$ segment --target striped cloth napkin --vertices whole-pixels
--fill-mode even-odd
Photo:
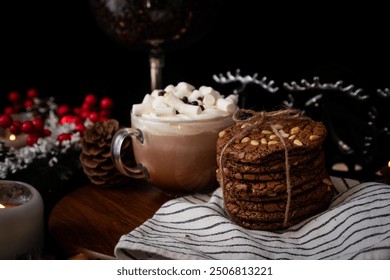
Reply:
[[[351,180],[336,178],[331,178],[338,192],[327,211],[312,217],[282,232],[275,232],[252,230],[245,229],[235,224],[228,219],[223,206],[222,190],[219,188],[209,195],[203,195],[197,194],[174,199],[166,203],[157,211],[153,217],[131,232],[121,237],[115,249],[117,259],[276,259],[390,259],[390,186],[384,184],[371,182],[361,183]]]

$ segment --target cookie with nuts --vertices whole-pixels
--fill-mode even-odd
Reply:
[[[286,200],[287,198],[287,183],[285,179],[274,181],[248,181],[230,180],[229,178],[225,178],[224,187],[224,191],[230,195],[235,197],[239,200],[262,202],[277,200],[281,199]],[[321,183],[326,183],[331,186],[327,172],[323,167],[318,174],[306,175],[292,174],[290,179],[291,189],[291,197],[307,191]],[[220,175],[217,175],[217,179],[221,184],[221,179]]]
[[[326,128],[321,122],[317,122],[307,117],[300,116],[285,121],[278,119],[274,121],[267,119],[263,121],[259,121],[251,120],[247,122],[239,122],[221,132],[217,141],[217,154],[221,155],[222,151],[225,158],[235,162],[246,163],[255,163],[259,164],[277,159],[284,155],[286,148],[290,157],[298,156],[317,149],[321,146],[326,136]]]
[[[229,217],[233,219],[237,223],[241,225],[250,229],[270,230],[271,229],[283,229],[300,222],[304,220],[308,217],[312,216],[321,212],[326,209],[329,203],[325,200],[324,202],[319,203],[315,203],[291,210],[289,218],[285,224],[284,221],[285,212],[276,212],[272,213],[262,212],[253,211],[254,216],[250,216],[252,212],[242,210],[239,206],[232,204],[227,204],[228,213]]]
[[[323,202],[306,206],[299,210],[294,210],[287,220],[281,219],[272,220],[251,218],[249,214],[247,218],[241,218],[240,215],[241,211],[237,212],[240,207],[236,205],[225,206],[226,209],[231,209],[231,211],[227,211],[227,215],[232,221],[241,226],[253,230],[264,230],[273,231],[282,230],[295,225],[314,215],[318,214],[327,209],[330,200],[333,194],[329,194],[329,199],[325,199]],[[283,213],[279,213],[279,217],[283,215]]]
[[[322,148],[322,144],[326,136],[326,127],[321,123],[301,115],[299,111],[291,109],[272,112],[256,112],[248,110],[239,110],[234,116],[236,123],[220,133],[217,142],[217,159],[218,165],[217,178],[223,190],[225,209],[229,217],[238,224],[251,229],[273,230],[285,228],[295,224],[312,215],[324,210],[328,206],[333,195],[333,187],[326,169],[325,158]]]
[[[252,180],[264,181],[279,180],[285,178],[285,171],[286,167],[284,161],[277,158],[274,160],[260,164],[243,163],[231,161],[224,161],[224,174],[228,177],[239,180],[245,180],[254,181]],[[308,174],[309,175],[318,173],[318,169],[322,168],[324,164],[324,156],[323,151],[319,149],[318,151],[313,151],[299,155],[290,156],[289,158],[290,172],[299,173],[302,175]]]
[[[266,202],[251,202],[239,200],[235,197],[224,192],[225,209],[231,220],[240,225],[248,229],[267,230],[278,230],[286,228],[301,222],[307,218],[323,211],[327,208],[333,196],[333,187],[326,182],[321,182],[310,190],[297,195],[293,196],[289,205],[290,208],[287,214],[288,216],[286,220],[286,210],[287,205],[286,200],[281,199],[276,201]]]
[[[280,187],[280,191],[271,193],[266,193],[259,190],[248,189],[248,187],[245,191],[245,188],[241,189],[234,185],[234,181],[228,181],[226,185],[225,184],[224,194],[235,200],[239,201],[243,201],[257,203],[273,203],[277,201],[282,201],[286,202],[288,199],[287,187],[284,183],[284,189]],[[291,190],[291,194],[290,198],[293,199],[300,196],[304,194],[308,195],[310,193],[311,196],[317,196],[322,193],[318,191],[320,184],[323,189],[328,188],[334,189],[333,188],[332,184],[328,177],[325,170],[320,178],[319,176],[317,180],[308,181],[297,186],[293,186]]]
[[[236,199],[234,196],[230,196],[228,193],[224,193],[224,201],[227,211],[238,219],[249,220],[263,222],[271,222],[284,220],[285,216],[286,200],[280,199],[275,201],[265,202],[250,202]],[[315,214],[317,210],[322,208],[329,203],[333,195],[333,189],[328,184],[321,182],[316,186],[305,192],[292,196],[290,205],[289,218],[296,218],[305,217],[308,213]]]

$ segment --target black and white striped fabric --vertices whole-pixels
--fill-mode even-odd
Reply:
[[[133,231],[121,237],[115,249],[116,256],[120,259],[335,259],[390,259],[390,185],[372,182],[359,184],[355,181],[336,178],[332,179],[339,193],[333,200],[328,210],[282,232],[275,232],[252,230],[245,229],[235,224],[228,219],[223,208],[222,192],[220,188],[210,195],[194,195],[183,197],[169,201],[160,208],[152,218]]]

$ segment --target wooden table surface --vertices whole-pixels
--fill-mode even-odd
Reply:
[[[169,195],[155,188],[140,180],[136,180],[124,186],[104,188],[90,184],[83,186],[68,194],[59,201],[53,209],[50,215],[48,226],[50,238],[63,257],[68,258],[76,255],[84,251],[90,251],[109,256],[114,256],[114,248],[121,236],[131,231],[140,225],[154,214],[164,202],[174,198],[174,195]]]

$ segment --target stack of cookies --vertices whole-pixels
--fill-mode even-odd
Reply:
[[[296,110],[285,110],[269,112],[257,112],[246,110],[238,110],[234,116],[236,124],[220,132],[217,142],[217,159],[218,163],[217,178],[223,189],[225,209],[231,219],[238,224],[249,229],[274,230],[286,228],[326,209],[331,201],[333,194],[333,187],[326,170],[322,144],[326,136],[326,128],[322,123],[303,116]]]

